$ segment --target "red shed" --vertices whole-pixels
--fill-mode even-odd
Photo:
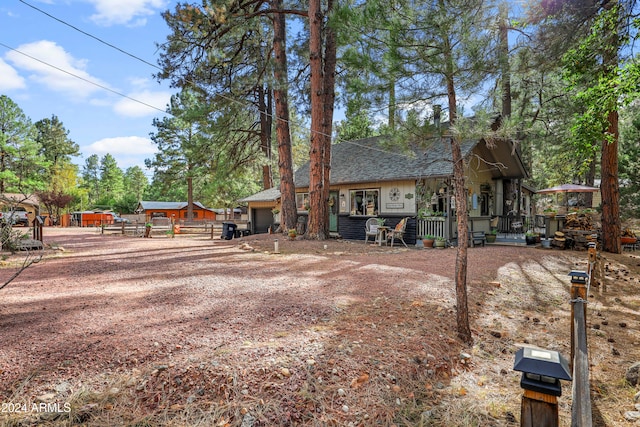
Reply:
[[[136,212],[145,214],[146,221],[149,221],[154,218],[173,218],[177,221],[183,221],[187,220],[188,208],[188,202],[169,202],[147,201],[141,201],[138,206]],[[216,213],[211,209],[204,207],[200,202],[193,202],[193,221],[200,221],[209,220],[211,221],[216,220]]]

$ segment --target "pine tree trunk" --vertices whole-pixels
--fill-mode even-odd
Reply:
[[[468,223],[467,200],[465,181],[465,169],[460,144],[456,137],[451,137],[450,141],[453,167],[453,174],[456,208],[458,242],[457,247],[455,270],[456,302],[456,313],[458,337],[464,342],[469,344],[473,342],[470,327],[469,320],[467,290],[467,273]],[[455,125],[457,118],[457,100],[454,79],[454,62],[448,35],[443,35],[445,40],[444,49],[444,54],[446,62],[446,76],[449,113],[449,120],[451,125]]]
[[[193,221],[193,181],[192,176],[188,176],[187,179],[187,219],[189,221]],[[189,174],[191,174],[191,171],[189,171]]]
[[[320,232],[318,237],[323,239],[329,237],[329,208],[328,204],[330,193],[331,151],[332,135],[332,129],[335,98],[335,74],[337,59],[337,45],[335,32],[330,26],[326,26],[325,32],[326,38],[324,53],[323,86],[323,109],[322,128],[323,150],[323,192],[319,207],[319,217],[320,221],[319,226]],[[327,11],[329,15],[333,6],[333,0],[328,0]]]
[[[499,9],[500,16],[499,20],[500,48],[500,53],[499,60],[501,72],[502,100],[502,117],[510,117],[512,110],[510,71],[509,56],[508,29],[508,6],[506,2],[500,4]]]
[[[286,27],[285,16],[282,12],[273,15],[274,35],[274,54],[275,58],[274,73],[276,84],[273,95],[275,103],[276,129],[276,136],[278,145],[281,203],[281,230],[286,233],[288,229],[296,228],[297,220],[297,211],[295,197],[295,187],[293,179],[293,166],[291,140],[289,124],[288,91],[287,84],[288,80],[287,71],[286,40]],[[282,10],[282,0],[272,0],[272,7],[276,10]]]
[[[262,86],[258,86],[258,104],[260,115],[260,131],[261,149],[267,160],[267,163],[263,165],[263,189],[270,189],[273,185],[273,180],[271,166],[271,143],[272,121],[272,95],[270,87],[266,89]]]
[[[611,141],[603,141],[602,145],[601,160],[601,176],[602,212],[602,234],[603,250],[607,252],[616,253],[621,253],[621,241],[620,243],[621,232],[618,175],[618,139],[619,135],[618,122],[618,111],[611,111],[608,116],[609,125],[608,134],[612,136]]]
[[[604,252],[621,253],[622,248],[620,240],[621,234],[621,229],[619,199],[618,163],[619,120],[617,108],[617,98],[609,100],[608,126],[607,133],[609,140],[603,141],[601,155],[601,176],[602,214],[602,239]],[[607,45],[604,47],[603,58],[605,69],[605,75],[608,81],[615,82],[618,77],[619,58],[618,53],[621,41],[617,32],[617,26],[609,30]],[[618,7],[617,2],[612,3]]]
[[[455,269],[457,322],[458,336],[464,343],[472,343],[472,338],[470,329],[468,312],[467,283],[468,222],[467,205],[467,197],[465,184],[464,167],[464,160],[462,156],[460,145],[456,137],[452,137],[450,142],[451,144],[454,178],[454,186],[456,206],[458,240]]]
[[[310,206],[307,227],[307,237],[317,239],[325,239],[324,230],[322,226],[322,212],[320,212],[324,193],[324,164],[325,148],[323,135],[323,110],[324,104],[322,46],[322,27],[323,21],[320,0],[309,0],[309,26],[310,37],[309,42],[311,75],[310,79],[311,97],[310,162],[309,197]]]

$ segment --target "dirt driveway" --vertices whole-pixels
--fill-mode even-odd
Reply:
[[[0,293],[0,401],[4,406],[0,420],[96,425],[230,425],[255,426],[288,425],[518,425],[520,399],[519,374],[512,370],[515,351],[522,345],[535,345],[569,354],[569,270],[586,268],[586,254],[519,247],[492,246],[469,249],[469,293],[474,345],[467,348],[456,339],[453,274],[456,251],[389,248],[344,241],[289,241],[282,236],[251,236],[229,242],[194,236],[139,238],[101,235],[92,229],[49,229],[45,229],[46,258],[22,274]],[[600,326],[589,331],[597,410],[603,426],[624,423],[624,411],[633,410],[633,390],[623,384],[624,370],[637,359],[639,304],[636,293],[638,260],[634,253],[608,259],[609,291],[603,295],[594,294],[588,318]],[[565,424],[570,413],[570,383],[561,399],[561,415]],[[0,272],[2,282],[15,271],[14,255]],[[42,401],[63,410],[34,412]],[[276,237],[281,254],[272,254]],[[20,410],[9,410],[12,403],[24,404]]]

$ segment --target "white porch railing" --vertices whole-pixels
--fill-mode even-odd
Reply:
[[[445,217],[428,217],[430,218],[417,219],[417,236],[420,237],[428,234],[436,237],[440,237],[447,238],[446,226],[447,222]]]

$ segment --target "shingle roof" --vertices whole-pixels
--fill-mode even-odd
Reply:
[[[449,176],[453,174],[450,146],[448,140],[435,140],[428,149],[409,154],[383,146],[384,141],[388,141],[388,137],[373,137],[355,141],[346,141],[332,146],[331,161],[331,185],[354,183],[385,181],[401,179],[417,179],[427,177]],[[309,183],[309,164],[308,162],[295,172],[295,186],[300,187],[307,187]],[[465,141],[461,145],[463,156],[468,156],[479,141]]]
[[[239,202],[261,202],[265,201],[267,202],[271,201],[275,201],[280,198],[281,194],[278,188],[274,187],[268,189],[247,197],[239,200]]]
[[[140,207],[145,210],[178,210],[187,208],[188,204],[187,202],[174,202],[152,201],[140,201]],[[198,202],[193,202],[194,206],[203,209],[210,210]]]

